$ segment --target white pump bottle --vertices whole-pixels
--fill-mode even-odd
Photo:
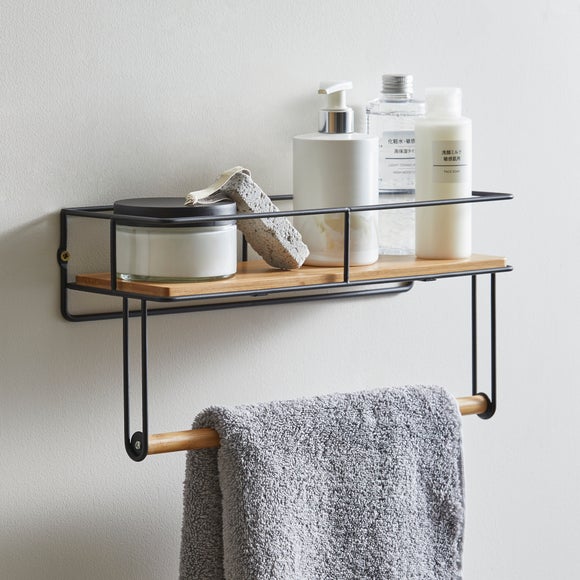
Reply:
[[[319,94],[328,95],[328,104],[320,113],[319,132],[295,137],[293,141],[293,187],[294,209],[312,209],[336,207],[348,207],[378,204],[378,138],[354,132],[354,114],[352,109],[347,107],[345,91],[353,87],[350,81],[332,82],[321,82]],[[294,223],[311,252],[305,264],[317,266],[335,266],[344,264],[344,213],[295,216]],[[354,266],[374,263],[378,259],[377,212],[364,211],[351,213],[350,230],[350,264]]]

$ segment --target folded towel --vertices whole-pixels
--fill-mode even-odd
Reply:
[[[351,579],[443,580],[460,578],[464,515],[461,440],[461,420],[455,400],[442,387],[410,386],[230,408],[214,407],[199,414],[193,427],[212,427],[220,433],[221,449],[189,451],[186,469],[180,574],[181,580],[334,580]]]

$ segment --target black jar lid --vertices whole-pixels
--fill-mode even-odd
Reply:
[[[235,220],[203,220],[191,222],[189,218],[232,215],[236,215],[236,203],[229,199],[224,199],[211,204],[184,205],[184,197],[153,197],[149,198],[135,198],[116,201],[113,207],[113,214],[126,216],[129,218],[116,220],[118,224],[125,225],[147,227],[204,227],[226,225],[233,224]],[[160,221],[140,220],[131,220],[130,217],[160,218]]]

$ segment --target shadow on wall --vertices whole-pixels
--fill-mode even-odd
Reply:
[[[60,240],[59,230],[60,218],[59,212],[55,212],[21,224],[17,227],[0,234],[0,286],[3,298],[18,298],[19,305],[33,308],[40,302],[46,304],[47,299],[52,300],[56,307],[42,313],[44,319],[51,313],[58,315],[59,294],[58,289],[60,272],[57,261],[57,252]],[[82,257],[82,264],[91,270],[106,269],[108,248],[106,233],[99,220],[78,219],[69,233],[69,246],[74,258]],[[73,264],[79,263],[78,258]],[[82,239],[82,244],[77,241]]]
[[[57,253],[60,243],[60,212],[54,212],[45,216],[25,223],[16,228],[0,234],[0,286],[4,297],[17,296],[22,306],[36,304],[42,295],[45,304],[48,297],[54,304],[54,308],[41,313],[44,319],[51,314],[58,316],[59,308],[59,295],[60,271],[57,261]],[[69,281],[74,280],[74,276],[81,271],[86,272],[107,271],[109,267],[108,250],[108,221],[74,217],[69,220],[67,248],[72,256],[68,265]],[[118,310],[118,303],[109,297],[83,294],[82,308],[78,307],[79,297],[77,292],[69,292],[69,301],[71,305],[71,312],[80,311],[92,312]]]
[[[24,223],[17,227],[0,234],[0,283],[7,288],[17,283],[21,284],[28,280],[35,282],[36,288],[43,283],[43,275],[49,267],[56,264],[56,250],[59,240],[53,236],[58,230],[58,219],[57,214],[50,214]],[[46,258],[52,247],[54,250],[52,263],[48,262]]]
[[[28,222],[0,234],[0,292],[4,305],[0,312],[0,337],[2,341],[0,352],[0,363],[5,381],[3,388],[15,389],[35,367],[48,369],[53,366],[55,339],[53,322],[58,319],[58,294],[57,290],[58,270],[56,263],[57,223],[56,215],[52,214]],[[30,353],[34,353],[34,358],[30,358]]]
[[[32,578],[47,580],[157,580],[161,578],[177,577],[179,558],[179,536],[173,541],[166,541],[164,546],[176,547],[170,554],[164,549],[164,559],[159,558],[159,530],[150,520],[139,526],[134,524],[144,516],[137,513],[129,514],[123,504],[123,517],[111,517],[116,511],[113,506],[103,509],[102,513],[111,515],[110,519],[95,519],[94,511],[88,515],[81,513],[73,514],[74,508],[63,506],[62,511],[45,515],[42,522],[38,521],[34,529],[19,529],[18,533],[2,540],[2,561],[0,565],[0,577],[13,580],[28,580]],[[140,531],[146,533],[148,537],[139,537]],[[124,522],[131,522],[130,526],[124,527]]]

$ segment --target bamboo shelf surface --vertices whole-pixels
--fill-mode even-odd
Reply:
[[[229,279],[207,282],[170,283],[164,282],[146,282],[117,280],[117,291],[126,292],[167,299],[200,295],[309,286],[310,285],[341,283],[344,279],[344,267],[327,267],[305,266],[297,270],[284,271],[269,267],[262,259],[239,263],[236,275]],[[506,258],[486,255],[474,254],[470,258],[450,260],[429,260],[419,259],[414,256],[381,256],[376,263],[368,266],[352,266],[349,270],[350,281],[372,281],[416,277],[429,278],[447,274],[507,267]],[[76,279],[77,285],[104,290],[111,290],[110,273],[77,274]]]

